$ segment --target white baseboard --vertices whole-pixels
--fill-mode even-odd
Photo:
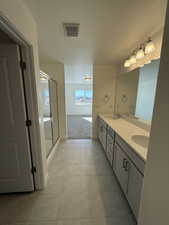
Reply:
[[[49,155],[47,159],[47,168],[49,168],[49,166],[53,158],[56,151],[61,140],[61,138],[59,138],[55,145],[53,147],[50,154]]]
[[[48,170],[50,163],[51,163],[55,153],[57,149],[60,142],[61,138],[59,138],[55,145],[53,147],[50,154],[49,155],[47,159],[47,173],[45,175],[45,186],[44,189],[46,187],[48,180]]]

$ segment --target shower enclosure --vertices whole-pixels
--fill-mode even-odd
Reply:
[[[46,152],[46,157],[48,157],[53,147],[57,141],[59,137],[59,122],[58,105],[57,86],[57,84],[55,80],[51,79],[48,75],[41,71],[40,74],[40,79],[41,93],[43,112],[44,130],[45,134]]]

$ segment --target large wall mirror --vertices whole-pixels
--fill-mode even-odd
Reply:
[[[131,118],[139,120],[148,124],[152,124],[151,123],[153,112],[154,104],[156,89],[159,67],[160,60],[159,59],[157,60],[153,60],[150,64],[146,64],[142,67],[129,72],[120,74],[117,78],[116,95],[116,104],[115,108],[116,114],[123,115],[124,115]]]
[[[57,87],[57,83],[47,75],[43,72],[41,70],[40,75],[40,82],[41,90],[42,104],[43,114],[44,128],[45,134],[46,152],[46,156],[48,157],[53,147],[57,141],[59,137],[59,121],[58,106]]]

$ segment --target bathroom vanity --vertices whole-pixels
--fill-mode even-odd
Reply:
[[[137,220],[139,210],[141,193],[144,175],[144,171],[147,154],[148,143],[149,137],[149,132],[143,129],[142,129],[135,125],[122,118],[114,119],[110,116],[103,115],[99,115],[98,120],[98,138],[102,146],[108,160],[117,178],[123,192],[127,199],[133,213]]]

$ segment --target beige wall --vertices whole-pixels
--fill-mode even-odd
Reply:
[[[97,125],[96,121],[98,113],[113,114],[114,109],[115,97],[115,87],[116,71],[115,67],[110,65],[94,65],[93,68],[93,138],[96,138],[97,136]]]
[[[58,63],[41,63],[40,68],[41,66],[41,70],[42,70],[48,74],[51,77],[55,80],[57,81],[58,87],[58,97],[59,115],[59,119],[60,135],[62,139],[66,137],[66,120],[65,103],[65,88],[64,71],[64,64]]]
[[[165,28],[164,39],[162,51],[157,89],[156,96],[154,112],[152,123],[152,129],[149,147],[148,158],[146,166],[144,183],[142,197],[139,219],[139,225],[169,225],[169,99],[169,65],[168,61],[169,57],[169,6],[167,12]]]
[[[43,177],[47,177],[46,156],[44,138],[44,134],[42,118],[42,113],[39,94],[39,68],[38,55],[37,34],[36,25],[28,9],[23,2],[23,1],[18,0],[12,1],[14,0],[1,0],[0,3],[0,12],[8,18],[24,36],[32,45],[33,47],[34,60],[35,66],[35,73],[37,89],[38,100],[39,116],[40,129],[41,143],[41,152],[39,152],[41,159],[43,163],[39,162],[42,166],[43,170],[40,178],[41,178],[40,186],[43,188],[45,183]]]

